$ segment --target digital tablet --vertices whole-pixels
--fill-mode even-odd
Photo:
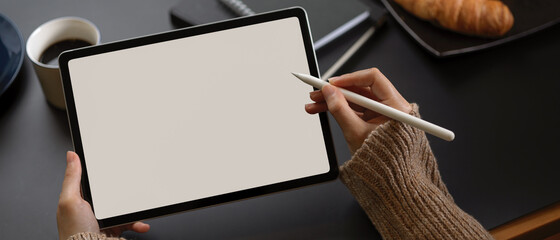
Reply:
[[[305,11],[299,7],[268,13],[74,50],[62,53],[59,60],[68,115],[74,147],[81,160],[83,170],[82,183],[83,198],[91,204],[101,227],[112,226],[280,191],[335,179],[339,173],[326,113],[311,115],[304,112],[304,104],[310,102],[308,93],[314,89],[296,79],[290,72],[306,73],[319,77],[315,54]]]

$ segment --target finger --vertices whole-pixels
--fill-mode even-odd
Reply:
[[[122,225],[118,226],[110,227],[102,229],[101,230],[102,233],[108,236],[115,237],[116,237],[120,236],[123,232],[131,229],[132,225],[133,224],[125,224],[127,225]]]
[[[328,111],[328,106],[326,102],[321,102],[323,103],[314,103],[306,104],[305,107],[306,112],[310,114],[315,114]],[[351,109],[355,111],[356,114],[362,118],[363,115],[364,117],[364,110],[367,110],[367,109],[358,105],[349,102],[349,105]],[[375,117],[380,114],[373,112],[372,113],[377,115],[372,116]],[[369,111],[365,111],[366,112],[372,112],[368,110]]]
[[[310,99],[316,102],[324,102],[325,100],[323,96],[321,91],[319,90],[311,92],[310,93]]]
[[[357,113],[361,113],[363,114],[367,109],[359,105],[355,104],[351,102],[348,102],[349,105],[352,110],[353,110]]]
[[[81,170],[81,166],[78,155],[71,151],[67,151],[67,166],[64,180],[62,186],[61,198],[64,197],[76,196],[80,196],[80,192]]]
[[[356,86],[361,87],[368,87],[372,85],[376,81],[380,79],[384,79],[385,78],[377,68],[371,68],[369,69],[361,70],[350,73],[345,74],[337,77],[333,77],[329,79],[329,82],[335,86],[344,87]]]
[[[370,88],[371,87],[362,87],[352,86],[349,86],[345,87],[339,87],[354,92],[358,94],[374,100],[379,101],[379,98],[378,98],[374,95],[373,94]]]
[[[117,237],[121,235],[125,230],[126,229],[122,226],[117,226],[119,227],[115,227],[103,229],[100,231],[107,236],[112,237]]]
[[[328,109],[336,120],[343,131],[348,132],[353,132],[354,129],[359,129],[360,125],[364,124],[363,120],[351,109],[348,103],[341,92],[335,87],[330,85],[325,85],[322,89],[323,94],[327,103]]]
[[[315,103],[306,104],[305,106],[306,112],[311,113],[309,114],[314,114],[327,111],[328,109],[323,95],[321,91],[317,89],[317,91],[310,92],[310,96],[311,100],[315,101]],[[367,89],[360,87],[351,87],[347,89],[366,96],[371,95],[371,94]],[[350,107],[355,111],[358,112],[362,112],[366,109],[365,108],[356,104],[349,102]]]
[[[102,229],[102,232],[106,235],[116,237],[120,236],[123,232],[128,231],[133,231],[139,233],[144,233],[149,231],[150,227],[150,225],[139,221],[131,224],[129,224],[113,227]]]
[[[393,98],[398,95],[400,96],[395,88],[387,78],[376,68],[372,68],[370,69],[362,70],[329,79],[329,80],[333,85],[341,87],[349,87],[353,86],[360,87],[371,87],[371,93],[381,101]]]
[[[140,233],[144,233],[149,231],[150,229],[150,225],[142,222],[136,222],[132,224],[130,229],[135,232]]]
[[[376,100],[378,100],[371,92],[371,91],[368,86],[367,88],[363,87],[350,86],[348,87],[344,87],[345,89],[359,94],[366,97]],[[317,89],[317,91],[310,92],[310,99],[316,102],[324,102],[325,100],[323,95],[321,91]]]
[[[314,103],[306,104],[305,107],[306,112],[310,114],[316,114],[322,112],[326,112],[328,109],[327,103],[325,102],[321,102],[323,103]]]

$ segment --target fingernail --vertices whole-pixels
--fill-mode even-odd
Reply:
[[[75,152],[73,151],[67,151],[67,161],[70,161],[76,158],[77,158]]]
[[[73,161],[72,161],[73,159],[71,153],[72,153],[71,151],[67,151],[67,157],[66,155],[67,161],[68,166],[70,163],[71,165]]]
[[[336,80],[340,79],[340,76],[334,76],[336,77],[332,77],[327,80],[332,83],[334,81],[338,81]]]

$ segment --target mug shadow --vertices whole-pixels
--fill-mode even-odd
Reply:
[[[10,113],[9,112],[14,110],[21,102],[26,88],[27,90],[28,82],[27,72],[28,68],[24,62],[18,74],[12,83],[4,93],[0,97],[0,120]]]
[[[68,138],[71,138],[70,129],[66,110],[64,110],[54,107],[51,103],[47,103],[49,111],[51,114],[54,119],[55,117],[56,128],[61,132],[67,133]]]
[[[24,106],[31,104],[38,104],[35,102],[30,104],[30,94],[34,94],[31,85],[30,87],[31,81],[38,81],[32,74],[35,74],[33,68],[28,61],[25,61],[13,82],[0,97],[0,125],[16,114],[16,111],[28,111],[20,108],[35,108],[32,106]],[[49,117],[44,121],[51,122],[51,126],[57,129],[61,133],[63,133],[70,138],[70,131],[66,111],[59,109],[48,103],[46,99],[42,99],[47,106],[41,111],[45,111],[48,113],[38,113],[35,116]]]

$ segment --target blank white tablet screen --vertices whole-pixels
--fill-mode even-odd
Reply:
[[[310,73],[298,18],[292,17],[248,26],[74,59],[68,63],[88,177],[96,218],[102,219],[281,182],[325,173],[329,171],[328,159],[318,116],[305,113],[303,105],[309,101],[309,93],[312,89],[292,76],[291,72]]]

